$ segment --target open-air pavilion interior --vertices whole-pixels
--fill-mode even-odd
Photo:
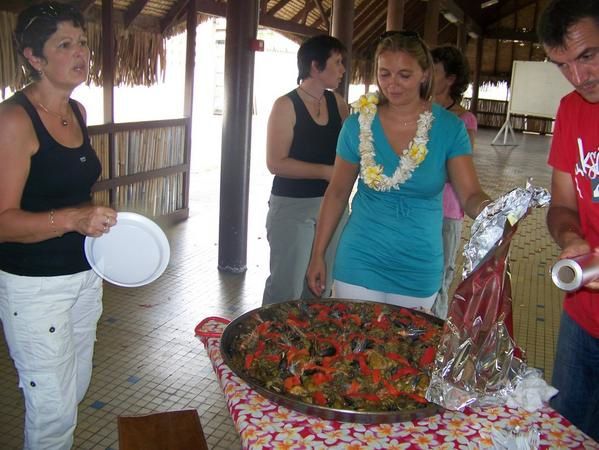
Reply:
[[[477,115],[480,127],[474,150],[476,168],[484,190],[494,198],[533,179],[534,184],[549,189],[550,170],[546,163],[555,111],[537,114],[510,107],[510,101],[479,99],[479,87],[512,82],[514,61],[541,62],[546,57],[535,35],[535,23],[547,0],[226,0],[69,0],[85,13],[93,58],[89,80],[103,89],[103,124],[90,126],[90,136],[103,164],[103,174],[94,188],[94,199],[122,211],[136,211],[155,219],[167,234],[171,248],[170,263],[161,278],[144,287],[126,288],[104,283],[104,313],[99,323],[91,387],[80,406],[75,449],[119,449],[117,417],[183,409],[197,409],[209,449],[230,450],[242,447],[206,350],[194,334],[194,325],[207,316],[233,318],[260,305],[268,272],[268,246],[264,227],[271,176],[255,169],[264,164],[262,149],[255,159],[256,131],[252,119],[254,71],[258,27],[267,27],[298,43],[306,37],[324,33],[338,37],[348,47],[346,80],[338,90],[347,96],[350,83],[372,88],[372,44],[384,30],[408,29],[419,33],[431,47],[446,43],[455,44],[466,53],[472,70],[472,94],[463,104]],[[515,341],[525,350],[529,365],[541,370],[545,379],[550,382],[563,293],[551,283],[550,269],[560,253],[545,228],[545,209],[533,210],[520,226],[510,250]],[[147,85],[157,83],[165,66],[165,39],[184,32],[186,39],[185,78],[180,87],[184,100],[180,116],[157,120],[120,123],[114,121],[114,88],[121,85]],[[193,141],[194,64],[202,64],[202,55],[196,52],[196,26],[212,17],[226,17],[224,60],[224,99],[220,129],[207,129],[201,143]],[[0,448],[22,449],[24,407],[15,370],[2,335],[0,349],[1,397]],[[35,0],[4,0],[0,6],[0,89],[18,90],[24,82],[19,71],[10,69],[16,56],[8,44],[18,11]],[[217,168],[192,163],[194,151],[207,151],[220,156]],[[154,150],[161,158],[128,160],[132,154],[144,155],[144,142],[160,142]],[[462,241],[468,240],[470,219],[465,220]]]

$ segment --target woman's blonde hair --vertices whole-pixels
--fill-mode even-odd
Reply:
[[[403,51],[415,58],[421,68],[427,75],[426,79],[421,83],[420,90],[420,97],[424,100],[429,100],[432,98],[433,86],[433,60],[430,52],[426,44],[417,33],[408,31],[389,31],[384,33],[379,39],[375,53],[374,76],[377,81],[377,85],[379,89],[379,100],[382,103],[389,101],[384,95],[378,81],[378,64],[379,56],[385,51],[396,52]]]

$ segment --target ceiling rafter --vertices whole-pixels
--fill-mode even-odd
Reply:
[[[162,33],[174,23],[176,22],[177,18],[185,8],[190,0],[178,0],[173,6],[167,13],[164,18],[160,20],[160,32]]]
[[[501,9],[499,15],[498,13],[495,17],[494,23],[497,23],[502,20],[512,15],[517,13],[517,12],[534,4],[536,4],[537,0],[522,0],[519,2],[515,2]]]
[[[320,14],[320,17],[324,23],[327,30],[330,30],[330,23],[323,7],[321,0],[313,0]]]
[[[84,13],[94,4],[95,0],[82,0],[77,4],[77,8],[83,13]]]
[[[318,17],[312,25],[314,27],[320,27],[320,25],[324,23],[327,28],[327,30],[330,30],[330,22],[328,18],[331,17],[332,8],[328,8],[328,9],[324,11],[324,14]]]
[[[291,0],[280,0],[279,2],[274,5],[271,9],[266,12],[267,15],[274,17],[275,14],[280,10],[286,6],[290,1]]]
[[[124,15],[124,28],[126,29],[130,26],[133,21],[141,12],[149,0],[135,0],[127,10]]]
[[[358,41],[367,31],[370,24],[376,23],[386,16],[387,10],[385,2],[379,2],[377,5],[363,8],[362,11],[356,11],[356,19],[354,23],[355,24],[354,39]]]
[[[307,17],[309,13],[315,7],[308,1],[307,0],[303,8],[296,13],[290,20],[293,22],[300,23],[304,25],[306,24]]]
[[[525,31],[527,32],[506,28],[499,28],[486,31],[484,37],[488,39],[511,40],[515,40],[534,43],[538,41],[537,33],[533,31]]]
[[[260,0],[260,12],[262,13],[266,13],[269,1],[270,0]]]

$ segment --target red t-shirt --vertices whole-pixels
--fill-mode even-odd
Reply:
[[[599,103],[589,103],[576,92],[572,92],[561,100],[557,115],[555,128],[548,163],[555,169],[572,174],[577,194],[577,205],[582,229],[585,238],[593,249],[599,245]],[[566,295],[564,309],[579,325],[593,336],[599,339],[599,292],[583,289]],[[579,149],[579,139],[582,149]]]

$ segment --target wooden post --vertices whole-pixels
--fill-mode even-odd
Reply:
[[[387,10],[386,29],[387,31],[396,30],[402,30],[404,21],[405,7],[406,0],[387,0]]]
[[[103,115],[104,123],[114,123],[114,84],[115,62],[115,49],[113,23],[114,23],[114,16],[112,0],[102,0],[102,73],[103,95]]]
[[[437,46],[438,38],[438,29],[440,9],[440,0],[428,0],[427,4],[426,13],[424,32],[424,40],[430,48]]]
[[[186,27],[186,51],[185,74],[184,107],[183,115],[186,119],[185,132],[184,164],[190,164],[192,140],[192,126],[193,106],[194,84],[195,50],[195,44],[197,32],[197,0],[190,0],[187,6]],[[183,203],[182,207],[186,218],[189,214],[189,198],[190,172],[188,171],[183,173]]]
[[[247,235],[250,165],[252,111],[253,97],[254,51],[250,46],[252,41],[256,39],[258,26],[260,0],[228,0],[227,4],[225,52],[225,99],[222,134],[221,174],[220,185],[219,244],[218,269],[226,272],[241,273],[247,271]]]
[[[475,65],[474,76],[472,81],[473,87],[470,109],[472,113],[476,114],[478,110],[478,99],[480,80],[480,76],[482,64],[483,36],[478,36],[476,44],[476,60]]]
[[[343,80],[337,90],[347,101],[352,68],[351,66],[352,54],[353,31],[354,9],[354,0],[333,0],[332,36],[336,37],[344,44],[347,49],[346,57],[344,59],[344,64],[346,71]]]
[[[103,121],[106,125],[114,123],[114,86],[115,64],[115,44],[113,28],[114,19],[113,0],[102,0],[101,12],[102,22],[102,76],[103,98]],[[109,132],[108,137],[108,178],[112,180],[118,172],[117,159],[115,156],[115,141],[114,132]],[[108,201],[110,206],[116,206],[115,188],[108,190]]]
[[[457,36],[456,45],[461,51],[465,53],[467,44],[467,29],[465,24],[461,22],[460,21],[457,25]]]

